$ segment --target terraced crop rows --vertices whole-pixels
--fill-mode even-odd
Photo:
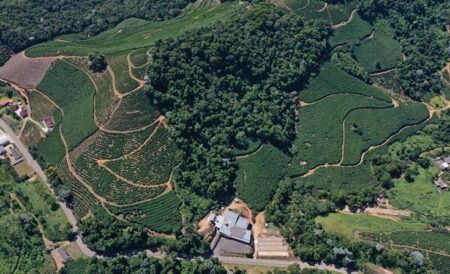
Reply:
[[[170,178],[171,168],[177,164],[176,149],[175,144],[168,138],[168,130],[162,127],[158,127],[156,133],[142,149],[124,158],[107,162],[106,166],[112,170],[117,174],[130,180],[136,183],[148,185],[166,183]]]
[[[156,123],[141,131],[134,132],[125,134],[121,133],[112,133],[100,131],[96,134],[95,139],[86,149],[86,154],[90,157],[94,159],[111,159],[118,158],[131,152],[139,148],[151,134],[154,131],[158,124]]]
[[[181,227],[181,216],[179,210],[181,202],[176,195],[174,191],[172,191],[153,200],[137,205],[127,206],[118,208],[113,206],[108,207],[111,212],[118,215],[120,214],[125,220],[143,225],[155,231],[167,232],[168,233],[178,231]]]
[[[137,203],[141,201],[151,199],[165,191],[165,186],[150,188],[142,188],[131,185],[121,180],[98,165],[93,159],[89,158],[86,154],[83,154],[73,161],[76,172],[86,180],[94,189],[97,194],[105,198],[107,201],[122,205],[126,204]]]
[[[141,90],[123,98],[119,106],[111,118],[110,122],[104,126],[109,130],[126,131],[139,129],[143,127],[147,126],[153,122],[159,116],[159,112],[153,107],[150,101],[145,92]]]

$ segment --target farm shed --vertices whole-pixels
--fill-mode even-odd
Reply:
[[[9,138],[5,135],[0,135],[0,146],[4,147],[10,144]]]

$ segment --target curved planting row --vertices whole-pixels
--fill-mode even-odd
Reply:
[[[312,79],[307,89],[303,90],[300,94],[300,99],[307,102],[314,102],[332,94],[344,93],[365,95],[366,96],[371,97],[388,102],[392,102],[390,96],[381,89],[368,85],[363,81],[343,71],[330,63],[326,63],[317,77]]]
[[[149,185],[154,184],[161,184],[168,181],[172,170],[178,161],[176,155],[177,150],[175,144],[169,139],[168,130],[162,127],[159,127],[156,133],[144,147],[138,151],[122,159],[108,161],[105,165],[117,174],[130,180],[136,183]]]
[[[179,209],[181,202],[173,190],[170,192],[155,199],[138,205],[136,205],[121,207],[108,206],[109,210],[116,215],[121,215],[125,220],[143,225],[148,228],[160,232],[173,232],[178,231],[181,227],[181,217]]]
[[[121,133],[111,133],[99,131],[93,143],[89,145],[86,149],[86,154],[90,157],[96,159],[111,159],[118,158],[131,152],[137,149],[142,145],[155,129],[159,125],[156,123],[141,131],[123,134]]]
[[[297,173],[304,173],[318,165],[326,163],[338,163],[341,159],[342,155],[343,129],[343,123],[346,116],[357,109],[368,108],[385,108],[393,106],[389,103],[366,96],[355,94],[337,94],[325,98],[317,103],[300,108],[299,112],[298,135],[294,143],[295,150],[298,151],[291,169]]]
[[[71,190],[72,194],[72,199],[70,203],[71,207],[76,218],[80,219],[90,213],[95,215],[96,212],[103,209],[100,204],[92,194],[76,179],[72,176],[68,170],[67,165],[63,160],[58,166],[57,171],[59,176],[66,186],[67,185]]]
[[[83,154],[74,161],[74,166],[77,173],[85,179],[94,189],[96,193],[112,203],[121,204],[119,205],[135,203],[152,198],[162,193],[165,189],[165,187],[144,188],[135,186],[121,180],[98,165],[94,159],[90,158],[85,154]]]
[[[123,98],[119,106],[112,116],[110,121],[105,127],[109,130],[126,131],[139,129],[148,125],[155,121],[155,119],[159,117],[159,113],[152,105],[146,93],[142,90],[141,90]]]
[[[380,144],[387,140],[391,135],[395,134],[406,126],[416,125],[426,120],[429,116],[427,108],[422,104],[403,104],[396,108],[384,109],[364,109],[356,110],[349,115],[345,122],[345,133],[346,131],[344,158],[342,164],[347,165],[357,164],[360,160],[361,154],[371,146]]]

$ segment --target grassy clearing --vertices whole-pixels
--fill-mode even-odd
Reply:
[[[351,22],[345,26],[334,30],[332,35],[329,39],[329,42],[332,47],[335,47],[339,45],[348,44],[357,42],[370,35],[373,29],[371,24],[365,21],[356,13]]]
[[[115,83],[118,90],[122,93],[126,93],[131,91],[138,87],[140,84],[130,77],[129,72],[129,68],[127,58],[128,52],[108,56],[107,60],[108,64],[114,72],[115,78]]]
[[[376,98],[387,102],[391,102],[389,95],[382,90],[369,85],[359,79],[348,74],[330,63],[326,63],[323,67],[319,75],[312,79],[307,89],[300,92],[300,99],[307,102],[313,102],[332,94],[345,93],[358,94]]]
[[[58,104],[64,111],[64,115],[62,123],[63,127],[63,133],[68,145],[70,151],[96,130],[96,126],[93,117],[93,101],[95,89],[90,79],[83,71],[64,61],[56,61],[52,66],[38,87],[38,88]]]
[[[21,197],[25,202],[27,209],[31,211],[40,221],[43,224],[45,233],[48,238],[53,241],[60,241],[67,240],[67,236],[71,231],[71,227],[63,211],[59,206],[54,196],[44,184],[41,180],[33,182],[28,182],[18,185],[17,189],[21,195]],[[56,209],[55,210],[51,209],[53,205]]]
[[[414,231],[426,230],[426,225],[422,223],[406,220],[396,221],[360,214],[352,214],[334,213],[324,217],[317,217],[316,222],[322,225],[327,233],[341,236],[351,241],[355,240],[355,232],[376,232],[399,231],[413,230]]]
[[[369,72],[374,72],[381,71],[393,68],[397,66],[401,62],[402,58],[402,51],[400,43],[393,39],[391,35],[384,32],[376,30],[373,38],[366,39],[362,41],[359,45],[354,48],[353,53],[359,63]]]
[[[383,108],[390,107],[391,103],[356,94],[338,94],[336,95],[327,97],[320,101],[314,104],[300,108],[299,115],[298,130],[298,135],[294,143],[295,150],[298,151],[292,168],[297,169],[299,173],[304,173],[308,170],[318,165],[326,163],[339,163],[342,153],[343,131],[342,123],[347,115],[353,110],[363,108]],[[307,162],[301,166],[300,162]]]
[[[389,191],[390,203],[394,206],[401,209],[408,209],[423,214],[432,214],[440,216],[450,216],[450,192],[448,191],[439,192],[433,183],[433,177],[439,172],[437,167],[434,166],[426,170],[421,168],[419,170],[419,175],[414,177],[415,181],[413,183],[409,183],[403,178],[395,181],[395,187]]]
[[[87,56],[90,52],[99,51],[107,55],[120,52],[129,51],[140,48],[148,48],[154,45],[157,40],[171,38],[175,37],[192,29],[206,26],[221,20],[225,20],[231,17],[238,12],[245,12],[245,4],[240,4],[237,2],[226,2],[214,8],[209,7],[200,9],[186,15],[171,20],[156,22],[149,22],[133,18],[125,20],[112,29],[102,33],[93,37],[87,37],[81,34],[69,35],[63,36],[59,38],[70,42],[57,41],[59,39],[37,45],[27,50],[27,55],[34,57],[46,55],[68,55]]]
[[[423,104],[401,104],[398,108],[382,109],[366,109],[356,110],[350,114],[345,121],[345,148],[343,164],[350,165],[358,163],[361,157],[361,154],[371,146],[380,144],[405,126],[419,124],[428,118],[428,111]],[[382,127],[379,123],[384,121]]]
[[[120,130],[122,131],[138,129],[147,126],[155,121],[155,119],[159,117],[159,113],[151,103],[145,92],[141,90],[123,98],[120,105],[111,118],[111,121],[105,126],[111,130]]]
[[[434,108],[445,108],[446,106],[446,105],[439,96],[435,96],[431,98],[429,102]]]
[[[116,214],[121,214],[126,220],[143,225],[152,230],[160,232],[175,232],[180,230],[181,226],[181,217],[179,209],[181,202],[174,191],[168,193],[148,202],[133,206],[119,207],[109,207],[111,211]]]
[[[264,144],[255,154],[238,160],[239,168],[237,174],[237,188],[238,196],[244,200],[252,208],[258,211],[263,209],[270,199],[280,180],[285,174],[284,170],[289,161],[289,157],[275,147],[271,145]]]
[[[107,166],[116,173],[123,177],[136,183],[147,185],[161,184],[168,181],[173,168],[177,165],[178,161],[177,156],[177,149],[175,145],[169,137],[169,133],[167,129],[160,127],[145,146],[140,150],[120,160],[114,160],[107,163]]]

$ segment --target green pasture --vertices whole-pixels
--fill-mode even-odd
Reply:
[[[290,160],[289,156],[288,156],[273,146],[272,145],[264,144],[254,154],[238,159],[239,168],[237,174],[237,188],[238,196],[250,205],[249,206],[258,211],[263,209],[270,199],[279,182],[285,174],[285,169]]]
[[[358,94],[382,100],[387,102],[391,102],[391,99],[389,95],[381,89],[369,85],[357,78],[341,70],[332,64],[331,63],[327,63],[322,66],[321,72],[317,76],[310,80],[308,87],[304,90],[300,92],[300,99],[309,103],[316,101],[332,94],[343,93]]]
[[[82,34],[66,35],[49,42],[44,43],[34,46],[27,50],[27,55],[31,57],[54,55],[66,55],[87,56],[89,52],[98,51],[104,54],[108,55],[121,52],[125,52],[144,47],[148,48],[154,45],[156,41],[162,39],[173,38],[189,30],[206,26],[211,24],[220,20],[226,20],[238,12],[245,11],[245,4],[241,4],[237,2],[226,2],[213,8],[210,7],[196,10],[190,13],[171,20],[155,22],[149,22],[142,20],[133,18],[125,20],[112,29],[101,33],[92,37],[88,37]]]
[[[316,222],[322,225],[325,231],[328,233],[344,237],[345,238],[350,241],[356,240],[355,235],[356,232],[370,232],[407,231],[423,231],[427,229],[426,225],[422,223],[408,220],[395,221],[367,215],[363,214],[353,213],[346,214],[340,213],[334,213],[324,217],[317,217]]]

